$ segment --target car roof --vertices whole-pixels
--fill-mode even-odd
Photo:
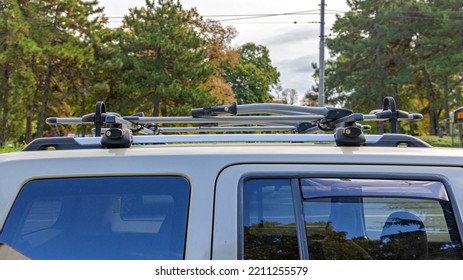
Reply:
[[[275,163],[289,162],[294,163],[325,163],[340,164],[344,163],[373,164],[401,164],[455,166],[463,166],[463,153],[462,149],[444,148],[371,147],[339,147],[331,145],[318,145],[299,143],[245,143],[237,144],[215,143],[211,144],[180,144],[137,146],[119,149],[88,149],[76,150],[19,152],[0,155],[0,162],[16,160],[50,160],[62,158],[67,159],[113,157],[119,158],[124,157],[173,157],[194,160],[195,157],[212,158],[218,163],[227,164],[235,164],[240,162]]]

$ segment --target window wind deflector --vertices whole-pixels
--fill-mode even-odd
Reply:
[[[304,199],[309,199],[333,197],[391,197],[414,198],[432,199],[442,201],[449,201],[449,199],[443,183],[434,181],[419,181],[397,180],[367,179],[346,179],[324,178],[307,178],[301,180],[301,190]]]

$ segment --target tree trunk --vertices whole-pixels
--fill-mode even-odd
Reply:
[[[434,107],[435,97],[435,93],[433,89],[429,74],[426,70],[427,69],[423,69],[423,73],[425,80],[426,90],[426,94],[428,102],[429,122],[429,135],[436,135],[436,122],[435,124],[436,117],[436,113]]]
[[[40,113],[39,124],[38,126],[37,137],[42,137],[44,132],[46,117],[46,110],[48,103],[49,96],[51,84],[52,72],[52,58],[49,56],[47,60],[46,74],[44,82],[44,92],[42,96],[42,103]],[[56,33],[58,8],[56,7],[53,22],[54,33],[55,31]],[[55,34],[53,34],[53,38],[51,39],[50,46],[53,47],[55,46],[56,42]]]
[[[444,79],[443,89],[444,93],[444,106],[445,130],[446,134],[449,135],[450,133],[450,112],[449,95],[450,95],[448,83],[448,76],[445,76]]]
[[[4,64],[4,69],[3,73],[2,78],[0,97],[1,122],[0,137],[0,146],[4,146],[6,140],[7,134],[8,121],[9,109],[8,99],[9,95],[9,66],[6,64]]]
[[[377,92],[376,97],[376,103],[379,109],[383,107],[384,97],[382,93],[383,92]],[[377,122],[378,135],[379,134],[384,134],[385,132],[385,123],[383,122]]]
[[[377,65],[377,69],[379,69],[383,70],[382,61],[382,51],[381,46],[377,46],[375,50],[375,62]],[[384,95],[383,95],[382,91],[377,91],[376,94],[376,103],[378,107],[376,108],[382,108],[383,104]],[[374,87],[377,89],[382,88],[380,89],[384,88],[383,81],[378,77],[378,73],[376,73],[375,83]],[[385,131],[384,122],[378,122],[377,125],[377,129],[379,134],[384,134]],[[378,30],[376,30],[376,33],[378,33]]]
[[[167,105],[165,104],[164,103],[162,107],[161,105],[161,116],[168,116],[167,109]]]
[[[42,96],[42,102],[41,106],[39,124],[37,133],[37,137],[42,137],[43,135],[45,125],[46,115],[46,108],[47,108],[50,89],[52,73],[52,59],[49,57],[47,60],[46,76],[44,82],[44,92]]]
[[[160,112],[160,96],[158,94],[154,93],[153,92],[154,97],[153,98],[153,115],[154,117],[158,117]]]
[[[26,139],[26,143],[30,143],[33,139],[33,122],[37,108],[35,103],[38,95],[40,87],[37,87],[34,93],[32,100],[28,101],[31,103],[27,104],[26,130],[26,134],[25,139]],[[33,58],[32,60],[31,67],[33,72],[36,76],[40,76],[37,73],[36,65]],[[40,79],[38,84],[42,84],[42,82]]]
[[[157,90],[158,86],[156,86],[153,90],[153,115],[154,117],[158,117],[160,113],[160,107],[161,97],[159,91]],[[161,47],[158,47],[156,50],[155,61],[158,62],[161,60],[162,56],[162,51]]]
[[[392,87],[393,87],[394,92],[393,93],[393,97],[396,102],[397,108],[398,109],[400,109],[399,104],[400,104],[399,93],[399,87],[398,83],[393,83]],[[401,125],[401,123],[399,120],[397,123],[397,133],[404,133],[404,131]]]
[[[33,109],[32,110],[33,105],[29,104],[26,106],[28,113],[27,111],[26,124],[26,132],[25,139],[26,143],[30,143],[32,140],[32,131]]]
[[[87,88],[85,85],[85,81],[82,81],[81,90],[81,114],[83,117],[86,113],[85,108],[86,102],[86,98]],[[81,129],[81,136],[84,137],[85,137],[86,133],[86,125],[84,124],[82,124]]]

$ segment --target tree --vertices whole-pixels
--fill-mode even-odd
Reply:
[[[230,26],[224,27],[217,21],[207,20],[200,23],[201,36],[206,42],[206,56],[208,61],[214,70],[213,73],[202,87],[210,90],[210,94],[218,100],[221,103],[227,104],[235,101],[235,95],[231,86],[225,79],[226,74],[225,69],[235,67],[239,59],[239,54],[237,50],[231,46],[232,40],[237,36],[237,30]]]
[[[232,88],[236,95],[236,99],[239,104],[272,102],[272,98],[270,91],[271,87],[277,85],[279,78],[279,73],[275,67],[271,63],[268,49],[264,46],[251,43],[247,43],[239,48],[240,57],[237,65],[228,69],[226,73],[226,80],[231,84]]]
[[[423,85],[425,94],[423,97],[426,101],[425,110],[429,117],[429,134],[435,135],[440,125],[440,118],[443,116],[446,121],[445,129],[450,132],[450,111],[451,106],[457,108],[457,101],[462,101],[462,92],[459,87],[463,82],[463,41],[462,36],[455,36],[455,34],[463,34],[463,15],[461,11],[463,7],[463,2],[453,0],[451,1],[432,1],[419,3],[419,28],[414,39],[413,49],[413,53],[415,61],[415,76],[419,85]]]
[[[205,54],[206,42],[200,35],[197,27],[201,18],[195,9],[184,10],[179,1],[169,0],[159,0],[157,5],[152,1],[146,0],[146,8],[135,8],[131,10],[129,15],[125,17],[122,29],[121,46],[123,54],[122,60],[126,68],[124,75],[128,82],[127,87],[128,91],[137,101],[141,110],[148,109],[142,104],[151,104],[153,116],[166,115],[186,114],[194,106],[207,106],[214,101],[207,89],[199,87],[206,82],[214,71],[211,65],[207,62]]]
[[[188,114],[192,107],[203,107],[218,103],[229,103],[236,100],[237,96],[228,78],[232,70],[244,77],[246,73],[253,74],[247,86],[256,101],[272,101],[268,91],[278,80],[278,72],[272,67],[266,47],[249,45],[239,49],[232,47],[231,42],[236,35],[236,30],[230,27],[224,27],[217,21],[204,21],[195,9],[184,10],[179,1],[171,0],[146,1],[146,8],[135,8],[125,17],[123,27],[114,30],[102,27],[107,21],[96,1],[72,0],[13,0],[0,2],[0,143],[10,140],[30,142],[34,136],[65,134],[68,128],[56,133],[44,124],[47,116],[81,115],[89,111],[96,100],[103,100],[112,108],[125,115],[141,111],[151,111],[153,115],[169,115]]]
[[[0,81],[0,113],[1,117],[0,144],[2,145],[9,139],[19,139],[24,131],[24,119],[25,106],[33,97],[34,89],[36,82],[30,64],[33,57],[37,52],[37,48],[35,43],[30,37],[30,31],[31,23],[26,19],[30,13],[30,5],[26,5],[26,1],[4,1],[0,6],[0,67],[2,75]]]
[[[83,82],[84,76],[88,74],[89,70],[88,66],[93,64],[93,48],[91,43],[95,30],[101,28],[104,20],[101,16],[102,9],[97,7],[98,1],[69,0],[65,1],[46,0],[37,2],[36,7],[35,21],[40,22],[39,28],[35,33],[35,38],[42,50],[41,56],[38,59],[42,65],[37,74],[43,82],[41,98],[39,122],[36,136],[41,137],[44,131],[47,112],[50,107],[57,108],[64,108],[63,102],[57,102],[56,106],[49,106],[50,97],[56,97],[52,94],[60,94],[61,96],[56,96],[59,101],[81,91],[81,84],[77,85],[76,81]],[[66,80],[69,82],[64,85],[58,82]],[[82,90],[85,91],[85,81]]]
[[[33,1],[14,0],[0,2],[0,35],[2,39],[0,45],[0,66],[2,74],[2,80],[0,88],[0,108],[1,124],[0,137],[2,142],[8,139],[30,142],[34,133],[37,129],[37,136],[42,136],[46,129],[45,120],[48,115],[72,114],[79,99],[84,100],[82,92],[86,92],[92,71],[93,55],[93,49],[92,44],[94,31],[102,26],[103,19],[100,14],[103,9],[96,7],[98,1],[68,0],[64,1],[48,0]]]
[[[296,90],[294,89],[283,89],[283,88],[280,83],[275,88],[274,92],[276,96],[275,95],[274,101],[284,104],[294,105],[298,100],[298,94]]]
[[[409,82],[411,78],[411,73],[407,56],[402,55],[409,45],[412,39],[413,33],[409,28],[408,23],[414,20],[408,20],[408,15],[414,13],[413,0],[404,2],[397,0],[385,2],[376,0],[348,1],[352,10],[342,17],[338,18],[333,28],[337,36],[326,41],[332,57],[336,59],[327,72],[327,78],[337,92],[349,92],[350,96],[347,106],[357,110],[368,110],[372,108],[380,108],[383,98],[388,95],[393,95],[396,99],[400,99],[400,86]]]
[[[103,100],[116,112],[128,114],[128,108],[132,106],[131,99],[127,97],[130,93],[130,88],[128,87],[129,81],[123,74],[128,68],[124,63],[124,58],[127,56],[123,54],[121,43],[123,35],[122,30],[114,30],[107,28],[102,28],[97,35],[98,40],[94,43],[95,64],[90,91],[92,93],[89,97],[90,104],[95,104],[95,102]]]
[[[305,106],[309,106],[314,107],[318,106],[318,93],[310,90],[308,90],[304,96],[302,101],[302,105]]]
[[[348,94],[349,90],[345,89],[343,84],[339,83],[338,80],[332,78],[330,79],[325,79],[325,103],[331,106],[335,106],[346,107],[347,101],[349,96]],[[303,99],[303,104],[313,104],[308,106],[318,106],[319,84],[319,69],[317,63],[312,63],[312,67],[314,71],[313,76],[315,84],[311,86],[311,89],[307,90],[305,95]],[[335,69],[337,61],[333,60],[329,60],[325,62],[325,75],[330,78],[336,74]]]
[[[460,89],[462,73],[462,39],[451,33],[462,32],[461,17],[462,1],[418,1],[411,0],[403,1],[353,0],[348,2],[352,10],[336,20],[333,30],[337,36],[326,41],[334,61],[326,67],[328,96],[336,96],[346,100],[346,105],[356,110],[367,110],[381,106],[382,100],[386,95],[393,95],[404,110],[416,110],[415,105],[424,108],[422,112],[429,116],[429,134],[435,134],[443,111],[449,112],[451,106],[461,95]]]

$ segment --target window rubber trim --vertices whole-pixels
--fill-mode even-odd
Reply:
[[[308,244],[306,231],[304,210],[303,207],[303,200],[301,194],[300,187],[300,183],[298,178],[291,178],[291,186],[293,205],[294,212],[295,216],[297,236],[299,251],[300,260],[308,260],[309,258]]]

